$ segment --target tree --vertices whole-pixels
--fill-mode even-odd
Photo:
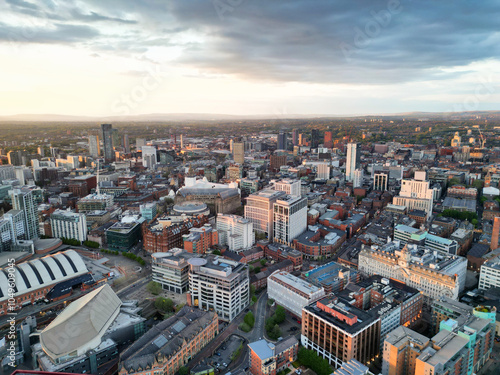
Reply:
[[[274,317],[275,317],[274,319],[277,324],[280,324],[284,322],[286,318],[285,311],[285,310],[282,306],[278,305],[275,312]]]
[[[459,185],[460,183],[460,182],[457,178],[453,178],[448,181],[448,187],[454,186],[455,185]]]
[[[267,260],[265,259],[261,259],[260,262],[261,266],[265,266],[267,262]]]
[[[483,188],[484,184],[484,181],[482,180],[474,180],[472,184],[472,187],[479,189],[478,190]]]
[[[217,255],[222,255],[222,253],[218,250],[214,250],[213,249],[212,254]]]
[[[273,328],[270,334],[269,335],[271,339],[276,340],[280,337],[281,337],[281,331],[278,324],[276,324]]]
[[[256,275],[257,274],[261,271],[261,268],[259,267],[254,267],[254,271]]]
[[[180,367],[178,372],[179,374],[180,375],[187,375],[189,372],[188,368],[184,366],[183,366],[181,367]]]
[[[249,325],[252,329],[253,327],[255,322],[255,318],[252,312],[250,311],[245,315],[244,320],[244,322]]]
[[[164,312],[172,312],[174,308],[174,303],[171,299],[167,298],[159,297],[156,299],[154,304],[157,309]]]
[[[161,284],[157,283],[159,282],[152,281],[147,284],[147,289],[150,293],[154,295],[157,295],[161,292],[162,288]]]

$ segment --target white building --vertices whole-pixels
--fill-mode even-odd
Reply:
[[[85,213],[77,213],[61,210],[56,210],[51,214],[50,219],[53,237],[62,238],[75,239],[81,242],[85,241],[87,238],[87,223]]]
[[[38,207],[34,199],[32,191],[29,189],[13,189],[8,192],[12,200],[12,205],[14,210],[19,210],[24,212],[25,227],[26,235],[25,240],[37,239],[39,236],[39,230]]]
[[[360,272],[369,275],[377,274],[383,277],[395,279],[423,292],[426,297],[434,299],[443,295],[457,300],[459,293],[463,291],[465,285],[467,262],[466,258],[418,246],[409,244],[400,250],[399,241],[393,241],[386,244],[379,249],[373,245],[371,249],[363,248],[359,254],[358,267]]]
[[[426,212],[428,217],[431,215],[433,206],[434,191],[430,187],[430,183],[426,179],[426,171],[415,172],[415,179],[403,179],[401,183],[401,190],[398,196],[394,197],[393,204],[405,206],[409,210],[422,210]]]
[[[185,293],[189,291],[189,268],[188,259],[198,256],[195,254],[189,253],[182,249],[174,248],[166,252],[151,253],[152,265],[152,280],[159,283],[165,291],[166,290],[180,294]]]
[[[317,300],[325,296],[324,288],[315,286],[308,282],[292,275],[290,273],[278,270],[268,277],[267,285],[269,298],[274,299],[277,303],[297,316],[302,318],[302,308]]]
[[[281,191],[277,191],[269,189],[265,189],[253,194],[246,198],[246,204],[244,207],[244,217],[253,223],[255,232],[256,231],[268,234],[268,238],[273,238],[273,206],[277,199],[284,197],[286,194]]]
[[[485,290],[487,289],[500,287],[500,261],[498,258],[494,258],[488,261],[487,261],[481,265],[479,283],[479,289]]]
[[[319,179],[328,180],[330,177],[330,167],[328,163],[320,163],[316,164],[316,178]]]
[[[347,147],[346,170],[346,180],[351,182],[354,178],[354,171],[359,168],[360,160],[360,145],[357,143],[348,143]]]
[[[388,174],[384,173],[376,173],[374,174],[374,178],[373,189],[375,190],[382,191],[386,191],[388,186]]]
[[[146,168],[151,169],[155,167],[157,163],[157,150],[155,146],[142,146],[142,158],[143,166]]]
[[[189,273],[189,294],[192,305],[208,311],[216,311],[220,319],[230,322],[242,311],[249,305],[250,291],[248,265],[241,263],[216,257],[217,258],[192,258],[188,260],[190,266]]]
[[[274,186],[275,190],[279,191],[283,191],[288,195],[296,196],[300,196],[301,194],[301,184],[300,180],[284,179],[275,183]]]
[[[237,252],[246,250],[252,247],[255,242],[255,234],[253,230],[253,223],[249,220],[236,215],[222,214],[217,215],[216,227],[219,234],[219,244],[228,246],[229,250]]]
[[[295,238],[304,232],[307,226],[307,197],[298,197],[287,195],[277,199],[273,207],[273,236],[274,242],[278,242],[290,246],[294,238]]]
[[[362,169],[356,169],[354,172],[352,182],[353,180],[353,187],[356,188],[358,187],[362,187],[363,183],[363,177],[364,177]]]

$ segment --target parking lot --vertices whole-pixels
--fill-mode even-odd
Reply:
[[[212,366],[216,369],[216,373],[224,372],[229,365],[232,361],[232,357],[233,355],[243,343],[243,339],[235,335],[231,335],[230,337],[217,348],[213,356],[209,357],[205,363]],[[242,347],[241,351],[245,350]]]

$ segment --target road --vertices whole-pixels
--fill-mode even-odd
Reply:
[[[134,290],[143,286],[148,283],[152,279],[148,276],[150,275],[145,275],[144,277],[136,281],[129,285],[128,285],[121,289],[115,292],[121,300],[122,299],[126,299],[126,298],[130,292],[134,291]]]
[[[242,354],[236,362],[230,364],[227,370],[233,370],[237,368],[244,368],[248,366],[249,362],[249,353],[247,343],[255,341],[264,336],[266,314],[267,294],[265,291],[259,296],[258,300],[251,309],[254,313],[256,323],[255,324],[253,330],[246,334],[237,328],[242,323],[246,312],[243,312],[227,326],[225,330],[221,333],[189,362],[188,368],[191,369],[205,359],[213,355],[217,348],[231,335],[235,333],[247,340],[244,344]]]

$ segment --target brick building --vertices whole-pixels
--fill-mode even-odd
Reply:
[[[218,236],[218,231],[212,228],[211,224],[206,224],[199,228],[192,228],[188,231],[191,233],[183,235],[183,245],[185,250],[190,253],[203,254],[207,252],[211,247],[218,245],[219,241]]]
[[[183,248],[183,235],[188,235],[190,228],[199,228],[208,223],[208,218],[203,215],[198,216],[198,217],[186,220],[182,223],[164,227],[156,222],[151,225],[147,225],[147,223],[143,223],[142,228],[143,242],[144,250],[151,253],[160,252],[165,252],[173,248]]]
[[[275,344],[264,339],[247,344],[250,350],[250,366],[249,370],[252,375],[275,375],[279,372],[285,369],[293,362],[297,359],[298,351],[298,342],[295,336],[290,336],[283,340],[279,341]]]

